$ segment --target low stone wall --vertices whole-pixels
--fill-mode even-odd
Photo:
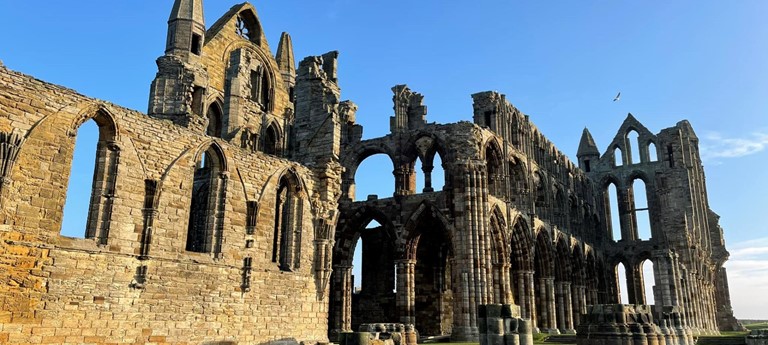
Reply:
[[[478,306],[478,325],[480,336],[480,345],[533,345],[532,325],[530,320],[520,318],[520,307],[516,305],[500,304],[489,304]]]
[[[752,330],[746,338],[746,345],[768,345],[768,329],[761,329],[759,330]]]
[[[694,345],[695,342],[676,309],[668,309],[659,325],[654,323],[651,307],[647,305],[632,305],[611,304],[588,306],[584,321],[579,325],[577,333],[578,345]]]
[[[387,324],[380,323],[378,324],[361,324],[358,332],[344,332],[339,334],[339,345],[417,345],[418,337],[413,324],[395,324],[391,323]]]

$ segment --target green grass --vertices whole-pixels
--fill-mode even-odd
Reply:
[[[750,330],[761,329],[768,329],[768,322],[763,322],[761,323],[757,323],[746,325],[745,326],[746,328]]]

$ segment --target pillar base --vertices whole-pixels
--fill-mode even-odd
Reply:
[[[451,342],[479,342],[480,338],[479,339],[478,327],[454,327],[450,337]]]

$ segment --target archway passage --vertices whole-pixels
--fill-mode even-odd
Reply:
[[[352,263],[354,273],[359,265],[359,289],[355,289],[352,295],[352,329],[356,331],[361,323],[398,322],[395,307],[395,293],[393,289],[395,282],[395,276],[394,247],[389,235],[378,221],[373,220],[361,229],[354,253],[354,257],[359,257],[361,261]],[[353,280],[358,280],[357,274]]]
[[[394,241],[396,237],[392,224],[384,214],[373,208],[363,207],[349,210],[338,225],[333,257],[333,269],[331,279],[329,310],[329,335],[333,340],[341,332],[356,330],[361,323],[399,322],[395,301],[395,293],[393,289],[395,282],[395,259]]]
[[[429,211],[425,211],[416,223],[414,234],[409,240],[408,251],[408,256],[414,259],[413,280],[414,311],[415,325],[421,336],[427,336],[446,335],[452,333],[453,317],[453,310],[452,269],[451,265],[453,254],[451,242],[444,224]]]

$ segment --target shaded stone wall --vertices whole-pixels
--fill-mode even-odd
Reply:
[[[0,144],[3,149],[0,192],[0,304],[0,343],[169,343],[180,344],[225,341],[248,343],[319,341],[327,340],[329,279],[341,168],[332,144],[308,144],[310,168],[290,160],[293,119],[292,95],[295,75],[289,36],[283,35],[280,64],[271,54],[251,4],[236,5],[206,33],[200,53],[185,51],[184,44],[169,50],[158,62],[159,71],[151,93],[149,116],[17,73],[0,66]],[[100,131],[90,210],[79,216],[89,218],[87,229],[75,229],[83,238],[61,237],[63,211],[78,128],[92,119]],[[200,21],[190,30],[184,22],[202,20],[200,13],[186,13],[178,8],[202,11],[200,0],[177,0],[169,26],[169,45],[182,34],[199,33]],[[260,70],[263,83],[239,79],[229,71],[234,67]],[[252,32],[250,38],[237,33],[241,20]],[[263,84],[265,93],[254,98],[250,89]],[[214,120],[223,128],[218,133],[209,129]],[[338,113],[332,113],[329,122],[339,124]],[[212,116],[210,110],[216,107],[223,111]],[[232,56],[244,57],[242,63]]]

